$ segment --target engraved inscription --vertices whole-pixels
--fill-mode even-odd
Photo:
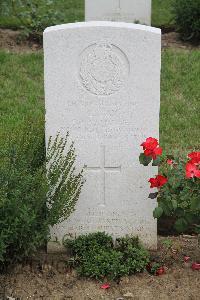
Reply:
[[[90,92],[96,95],[110,95],[120,90],[127,78],[129,73],[129,63],[127,58],[123,51],[114,45],[105,43],[106,42],[101,42],[88,46],[82,53],[80,59],[80,69],[79,71],[80,79],[84,87]]]

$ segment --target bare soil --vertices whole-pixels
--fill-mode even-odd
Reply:
[[[196,46],[188,42],[183,42],[183,41],[179,39],[179,34],[175,32],[171,32],[163,34],[162,35],[162,48],[174,48],[190,50],[196,49],[200,49],[200,45],[196,45]]]
[[[21,32],[8,29],[0,29],[0,49],[3,49],[9,51],[7,52],[11,52],[18,53],[23,52],[27,53],[40,50],[42,49],[42,46],[34,41],[24,39],[20,36]]]
[[[42,45],[41,45],[36,42],[31,40],[21,39],[20,35],[20,31],[16,31],[8,29],[0,29],[0,49],[3,49],[12,52],[18,53],[23,52],[27,53],[40,50],[42,49]],[[179,39],[179,35],[175,32],[168,32],[170,33],[166,33],[162,34],[162,48],[174,48],[190,50],[193,49],[200,49],[200,46],[195,46],[189,43],[184,42]]]
[[[187,264],[183,262],[184,255],[189,255],[192,261],[200,261],[200,251],[198,244],[197,237],[193,236],[181,236],[179,237],[170,237],[173,242],[172,250],[166,255],[165,264],[166,273],[161,276],[153,276],[146,272],[129,277],[124,277],[118,282],[110,282],[110,289],[106,290],[101,289],[101,282],[79,278],[74,271],[66,267],[66,259],[65,255],[51,255],[41,254],[36,257],[28,264],[15,266],[6,274],[0,276],[1,291],[0,296],[1,300],[7,299],[12,300],[34,299],[61,300],[67,299],[78,300],[88,300],[86,299],[97,300],[101,299],[108,300],[119,300],[132,299],[136,300],[175,299],[195,300],[200,299],[200,271],[192,271],[191,264]],[[161,242],[167,238],[160,237],[158,251],[152,253],[152,257],[161,257],[163,253]]]

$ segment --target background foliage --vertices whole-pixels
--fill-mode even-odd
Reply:
[[[0,27],[19,28],[23,29],[23,36],[34,39],[41,42],[42,40],[42,33],[46,27],[62,23],[70,23],[84,20],[84,0],[5,0],[1,0],[0,5]],[[200,0],[187,0],[189,1],[181,0],[152,0],[152,26],[160,27],[166,31],[176,28],[181,34],[182,39],[198,41],[200,34]]]
[[[180,32],[182,40],[186,40],[193,41],[199,43],[200,41],[200,0],[176,0],[173,4],[173,10],[176,28]]]
[[[80,21],[84,21],[84,0],[56,0],[52,1],[36,0],[1,0],[0,5],[0,26],[10,28],[18,28],[22,25],[21,21],[27,20],[26,16],[33,16],[33,23],[34,25],[34,20],[39,22],[40,26],[40,16],[44,15],[45,22],[42,24],[50,26],[53,25],[55,18],[57,23],[57,24],[63,20],[64,23],[68,23]],[[165,27],[167,28],[173,26],[172,15],[172,10],[171,12],[172,5],[175,0],[152,0],[152,25],[158,27]],[[30,1],[33,8],[36,3],[40,7],[40,11],[38,11],[38,16],[31,15],[30,6],[28,7],[25,3],[30,3]],[[49,20],[48,19],[48,9],[52,9],[55,13],[55,14],[50,13]],[[15,10],[13,10],[12,2],[16,3],[15,4]],[[18,15],[22,13],[21,17]],[[22,14],[25,12],[25,15]],[[53,17],[51,20],[51,16]],[[22,5],[20,3],[21,1]]]

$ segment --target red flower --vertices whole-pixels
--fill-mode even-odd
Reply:
[[[155,188],[155,187],[159,188],[163,186],[163,185],[167,183],[168,179],[165,177],[161,175],[158,175],[154,178],[150,178],[149,181],[151,184],[150,188]]]
[[[195,177],[200,178],[200,171],[195,164],[194,164],[190,162],[189,161],[186,165],[186,176],[187,178],[191,178]]]
[[[155,149],[158,145],[158,140],[154,138],[150,137],[146,139],[147,140],[140,145],[143,147],[143,150],[147,149],[151,149],[151,150]]]
[[[167,164],[169,165],[173,165],[173,160],[171,159],[167,159]]]
[[[200,263],[196,263],[196,262],[192,264],[192,270],[200,270]]]
[[[159,276],[165,274],[165,269],[162,265],[162,267],[158,268],[156,272],[156,276]]]
[[[110,288],[110,284],[106,283],[106,284],[101,285],[101,289],[109,289]]]
[[[189,256],[184,256],[184,262],[189,262],[190,258]]]
[[[200,164],[200,152],[193,152],[189,154],[188,153],[188,157],[192,160],[188,161],[193,164]]]
[[[150,156],[155,160],[157,156],[158,156],[162,154],[162,149],[163,148],[159,147],[158,140],[154,138],[150,137],[146,139],[147,140],[140,145],[143,147],[144,153],[146,156]]]

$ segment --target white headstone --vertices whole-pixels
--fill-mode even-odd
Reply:
[[[151,0],[85,0],[85,21],[117,21],[133,23],[138,23],[147,25],[151,25]]]
[[[110,233],[114,238],[126,235],[138,235],[149,248],[155,248],[157,240],[157,224],[152,215],[153,210],[156,205],[156,200],[147,199],[150,192],[148,179],[157,174],[157,167],[145,167],[139,164],[138,156],[141,151],[140,143],[150,136],[158,138],[159,134],[160,78],[161,52],[161,38],[160,29],[135,24],[108,22],[89,22],[56,26],[47,28],[44,33],[45,81],[46,113],[46,137],[55,136],[59,131],[63,136],[69,131],[71,138],[75,143],[76,152],[78,157],[77,167],[78,169],[86,165],[85,172],[86,181],[75,211],[68,220],[54,227],[51,232],[52,239],[57,238],[60,242],[66,234],[74,236],[91,232],[102,231]]]

